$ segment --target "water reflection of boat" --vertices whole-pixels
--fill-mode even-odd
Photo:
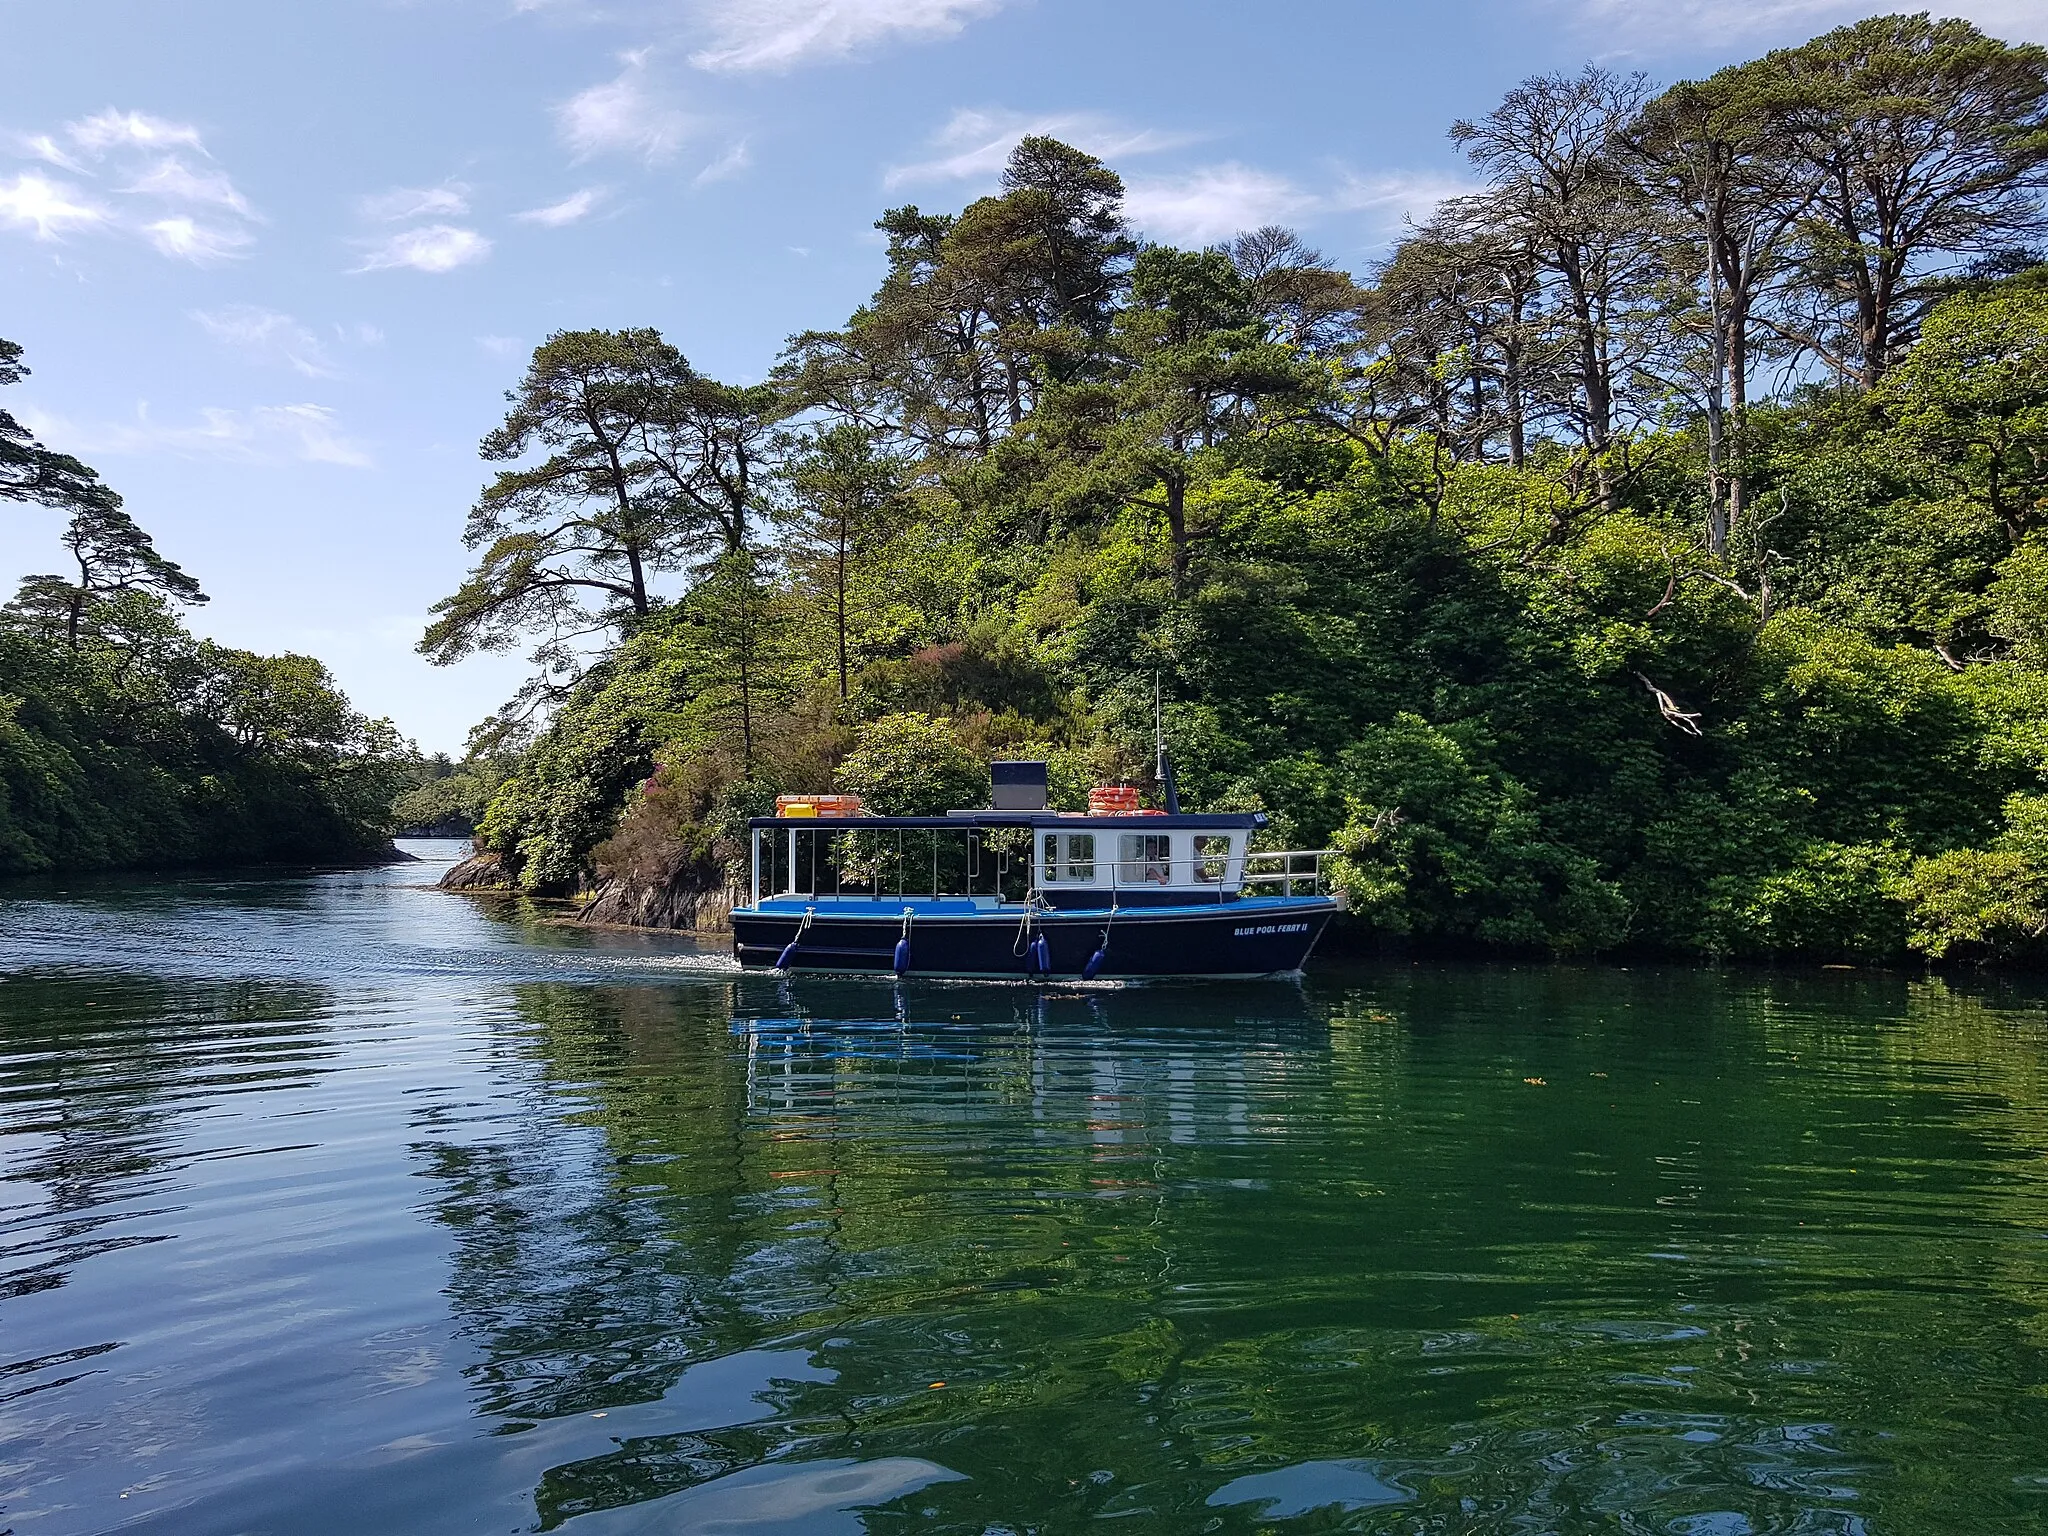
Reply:
[[[1047,810],[1044,764],[998,764],[996,805],[933,818],[859,815],[857,805],[786,800],[776,815],[751,821],[751,899],[732,913],[735,954],[744,968],[1012,979],[1247,978],[1299,972],[1339,905],[1322,887],[1321,853],[1253,853],[1250,838],[1268,824],[1261,813],[1188,814],[1139,810],[1134,803],[1100,791],[1089,813]]]

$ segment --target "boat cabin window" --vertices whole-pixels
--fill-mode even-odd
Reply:
[[[1095,840],[1093,834],[1068,834],[1064,836],[1065,850],[1064,878],[1073,882],[1091,883],[1095,880],[1094,853]]]
[[[1091,833],[1047,834],[1042,839],[1042,878],[1047,883],[1092,884],[1095,879],[1095,837]]]
[[[1117,875],[1119,884],[1155,883],[1165,885],[1172,883],[1171,860],[1171,838],[1166,835],[1121,833],[1119,864]]]
[[[1219,884],[1226,880],[1232,841],[1226,834],[1194,837],[1194,874],[1197,882]]]

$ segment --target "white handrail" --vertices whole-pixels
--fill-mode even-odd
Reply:
[[[1273,885],[1280,887],[1277,894],[1288,896],[1302,895],[1319,896],[1326,893],[1322,861],[1338,850],[1331,849],[1261,852],[1250,852],[1245,856],[1246,868],[1242,882],[1244,886]],[[1281,861],[1278,869],[1256,872],[1250,867],[1261,861]],[[1310,889],[1300,892],[1295,886],[1305,882]],[[1308,861],[1305,869],[1299,861]]]

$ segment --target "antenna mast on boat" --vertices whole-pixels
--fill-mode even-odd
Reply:
[[[1170,758],[1165,744],[1160,674],[1155,670],[1155,740],[1157,760],[1157,775],[1162,785],[1166,811],[1172,815],[1180,815],[1180,808]]]

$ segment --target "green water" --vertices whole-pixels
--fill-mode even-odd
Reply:
[[[1305,984],[1072,990],[741,977],[684,941],[580,934],[427,890],[415,867],[293,880],[76,882],[0,892],[0,1531],[353,1532],[1380,1532],[1965,1533],[2048,1530],[2048,1018],[2032,992],[1871,975],[1324,965]]]

